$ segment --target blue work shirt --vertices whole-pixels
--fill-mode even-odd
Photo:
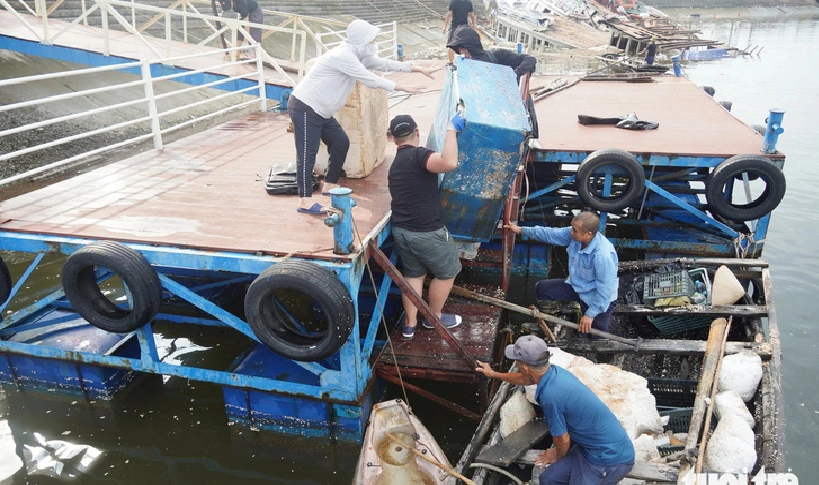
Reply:
[[[617,276],[618,265],[619,261],[615,249],[609,240],[598,232],[586,248],[582,248],[581,243],[572,239],[570,233],[572,227],[556,228],[538,226],[536,227],[522,227],[521,235],[525,238],[531,239],[554,245],[567,247],[569,260],[569,275],[566,281],[573,288],[588,307],[586,314],[593,318],[607,310],[611,302],[617,299],[619,280]]]
[[[549,427],[552,436],[560,436],[568,432],[572,441],[580,446],[584,457],[593,464],[604,466],[611,466],[632,461],[635,457],[634,447],[625,430],[611,410],[585,385],[576,377],[565,369],[552,365],[546,373],[539,380],[536,391],[536,398],[543,411],[545,420]]]

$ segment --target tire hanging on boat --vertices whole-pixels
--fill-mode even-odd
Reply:
[[[135,330],[149,322],[159,312],[162,296],[162,287],[157,273],[147,260],[137,251],[120,243],[112,241],[100,241],[88,245],[70,255],[64,264],[61,277],[64,291],[73,308],[85,319],[94,326],[110,332],[123,333]],[[116,274],[122,281],[129,296],[130,309],[118,306],[103,294],[97,282],[96,268],[105,268]]]
[[[580,164],[577,173],[577,192],[583,202],[595,210],[609,212],[616,212],[627,207],[637,199],[644,189],[645,172],[642,166],[632,154],[624,150],[615,148],[610,148],[593,152]],[[611,174],[614,178],[621,179],[615,191],[609,196],[603,195],[603,181],[606,174]],[[619,188],[622,183],[622,189]]]
[[[251,284],[245,297],[244,305],[246,320],[259,340],[280,355],[299,361],[311,361],[322,360],[335,354],[348,339],[355,321],[355,310],[349,292],[334,273],[313,263],[302,261],[286,261],[274,265],[265,270]]]
[[[786,180],[782,170],[766,157],[753,154],[745,154],[732,157],[719,164],[706,179],[705,193],[707,202],[711,211],[731,221],[749,221],[758,219],[771,212],[779,205],[786,191]],[[736,180],[742,180],[743,174],[747,174],[749,180],[754,180],[755,184],[764,183],[765,187],[762,193],[749,202],[742,204],[727,200],[726,193],[728,183],[734,184]],[[762,182],[756,181],[760,178]]]
[[[12,284],[10,272],[6,264],[2,258],[0,258],[0,305],[6,302],[11,294]]]

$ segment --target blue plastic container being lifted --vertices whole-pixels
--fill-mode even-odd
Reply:
[[[504,204],[511,190],[513,181],[524,152],[526,136],[531,129],[527,113],[521,99],[515,73],[507,66],[465,59],[457,56],[454,69],[447,71],[447,78],[439,100],[434,123],[427,146],[436,151],[442,151],[447,124],[456,111],[460,99],[462,103],[467,126],[458,136],[458,169],[444,175],[440,189],[444,221],[455,239],[462,242],[483,242],[491,240],[501,216]]]

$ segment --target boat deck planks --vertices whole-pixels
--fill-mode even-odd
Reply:
[[[681,156],[726,158],[741,153],[759,153],[762,145],[762,137],[733,116],[701,89],[686,79],[669,76],[654,76],[654,83],[629,83],[621,81],[580,82],[576,85],[546,97],[535,104],[541,126],[539,141],[545,151],[570,152],[589,152],[606,148],[620,148],[637,155],[666,155],[672,158]],[[641,130],[637,131],[618,129],[611,125],[580,125],[577,120],[578,114],[603,117],[624,116],[636,112],[639,120],[658,122],[660,127],[655,130]],[[785,158],[778,154],[772,158]]]
[[[522,456],[533,446],[546,437],[549,433],[549,426],[541,419],[533,419],[522,426],[507,436],[499,442],[493,445],[483,448],[475,460],[476,462],[485,463],[500,467],[506,467]]]
[[[295,160],[293,134],[286,131],[289,120],[286,114],[253,113],[238,120],[226,123],[166,145],[162,151],[151,150],[31,192],[0,202],[0,230],[49,235],[146,243],[161,246],[280,255],[295,253],[314,258],[344,260],[333,252],[332,229],[323,224],[324,217],[296,213],[296,196],[268,195],[263,184],[270,165]],[[365,179],[345,179],[345,184],[353,189],[358,206],[352,212],[362,239],[386,216],[391,203],[385,177],[393,154],[388,148],[387,160]]]
[[[377,365],[387,372],[394,373],[397,360],[402,377],[434,377],[438,380],[457,382],[477,382],[480,376],[455,354],[446,342],[440,338],[435,330],[418,327],[412,339],[402,338],[400,325],[391,336],[392,348],[388,343],[380,356]],[[450,331],[466,350],[479,361],[492,362],[494,348],[501,310],[490,306],[471,303],[461,303],[450,298],[443,311],[460,315],[464,318],[461,324]]]

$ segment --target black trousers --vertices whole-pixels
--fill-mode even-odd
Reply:
[[[350,144],[348,136],[334,117],[324,118],[315,113],[312,108],[292,96],[288,99],[288,113],[294,125],[295,142],[297,157],[297,176],[298,192],[300,197],[310,197],[312,193],[312,173],[319,148],[322,141],[327,145],[329,153],[329,162],[325,181],[334,184],[338,183],[343,165],[346,159]]]

